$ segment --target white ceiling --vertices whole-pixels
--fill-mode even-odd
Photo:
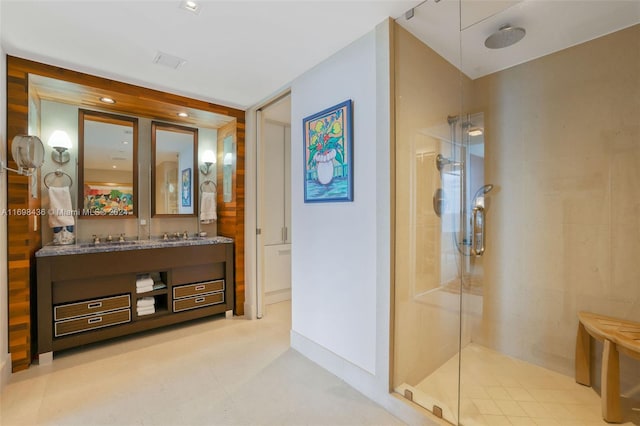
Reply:
[[[305,0],[273,1],[269,0],[201,1],[201,12],[197,15],[179,8],[181,0],[143,0],[139,1],[101,0],[0,0],[0,37],[5,53],[127,82],[244,109],[260,102],[282,89],[295,78],[370,30],[388,16],[399,18],[398,22],[471,78],[476,78],[618,30],[640,22],[640,0],[461,0],[428,0],[415,9],[415,16],[407,21],[403,16],[405,11],[420,4],[421,0]],[[485,38],[506,23],[525,27],[528,35],[519,43],[506,49],[490,50],[483,46]],[[152,63],[159,51],[183,58],[187,62],[177,70]]]
[[[197,15],[179,8],[180,0],[110,1],[14,0],[0,0],[0,8],[2,45],[6,53],[126,82],[244,109],[259,102],[285,86],[298,76],[369,31],[389,16],[396,17],[418,4],[420,0],[294,1],[217,1],[213,0],[201,1],[201,12]],[[159,51],[183,58],[187,62],[178,70],[154,64],[153,59]]]
[[[415,9],[415,16],[408,20],[403,17],[398,20],[400,24],[434,50],[473,79],[564,49],[636,24],[640,23],[640,1],[636,0],[464,0],[442,0],[438,3],[430,0]],[[484,46],[485,39],[505,24],[525,28],[527,34],[521,42],[503,49],[493,50]]]

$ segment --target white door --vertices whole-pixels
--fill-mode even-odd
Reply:
[[[262,317],[263,305],[289,300],[291,296],[291,196],[290,192],[291,176],[290,170],[291,162],[290,148],[291,144],[290,113],[289,96],[284,100],[263,109],[259,115],[259,138],[258,209],[258,217],[260,233],[258,240],[258,317]]]

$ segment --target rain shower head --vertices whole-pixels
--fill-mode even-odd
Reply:
[[[503,26],[497,31],[488,37],[485,41],[485,46],[490,49],[501,49],[512,45],[520,41],[525,36],[526,32],[524,28],[518,27],[513,27],[508,24]]]

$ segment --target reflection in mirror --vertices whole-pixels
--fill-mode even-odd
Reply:
[[[235,151],[233,141],[233,136],[228,136],[224,138],[223,145],[223,202],[229,202],[233,201],[233,193],[232,188]]]
[[[152,216],[195,216],[198,203],[197,195],[198,179],[196,155],[197,151],[198,130],[193,128],[152,122]]]
[[[86,217],[137,217],[137,163],[138,119],[100,112],[79,109],[79,168],[78,172],[79,182],[79,206],[82,206],[81,214]]]

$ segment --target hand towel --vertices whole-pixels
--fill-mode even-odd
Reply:
[[[216,193],[208,192],[204,192],[202,193],[200,217],[201,223],[205,224],[209,224],[213,221],[217,220],[216,203]]]
[[[153,297],[142,297],[144,298],[139,298],[137,301],[137,307],[139,308],[146,307],[150,307],[154,306],[155,302],[155,298]]]
[[[148,292],[153,291],[153,286],[147,286],[145,287],[136,287],[136,293],[144,293]]]
[[[57,227],[74,226],[75,223],[73,215],[73,209],[71,201],[71,197],[69,187],[50,187],[48,191],[50,203],[49,204],[49,209],[48,222],[50,227]]]

